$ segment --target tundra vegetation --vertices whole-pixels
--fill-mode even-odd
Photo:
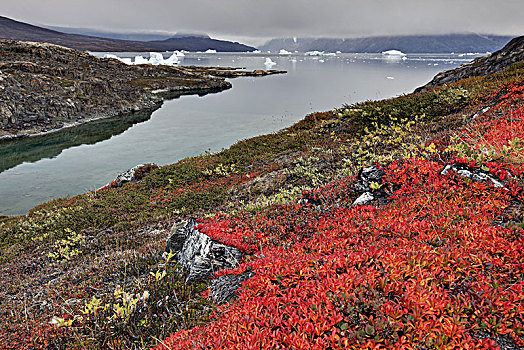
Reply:
[[[349,349],[353,348],[484,349],[524,345],[524,226],[522,210],[524,195],[524,64],[517,64],[498,74],[468,79],[420,93],[344,106],[337,110],[308,115],[300,122],[279,132],[244,140],[220,152],[184,159],[173,165],[149,169],[138,181],[49,202],[35,208],[26,216],[0,218],[1,312],[0,349],[66,349],[133,349],[153,347],[159,349]],[[172,254],[163,254],[168,231],[175,220],[196,217],[199,230],[219,242],[239,248],[245,255],[237,268],[216,275],[254,273],[233,302],[217,306],[209,297],[209,280],[188,285]],[[360,207],[352,204],[360,194],[354,187],[360,168],[374,166],[385,172],[381,182],[372,182],[371,191],[381,193],[381,198]],[[456,171],[442,172],[448,164],[479,172],[504,184],[498,187],[489,181],[476,181]]]

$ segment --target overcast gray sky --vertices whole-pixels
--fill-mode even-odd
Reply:
[[[197,32],[209,34],[213,37],[241,41],[251,44],[260,43],[271,37],[353,37],[398,34],[440,34],[466,32],[509,35],[524,35],[524,0],[315,0],[148,0],[0,0],[0,14],[25,22],[57,26],[79,27],[122,32],[130,31],[137,32],[159,31],[166,32]]]

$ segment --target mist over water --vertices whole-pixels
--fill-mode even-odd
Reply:
[[[440,71],[452,68],[473,58],[454,55],[408,55],[406,60],[386,58],[379,55],[347,54],[325,57],[306,57],[302,55],[234,54],[192,54],[187,54],[182,64],[187,65],[242,67],[249,69],[265,69],[264,63],[269,56],[276,64],[273,69],[288,70],[287,74],[256,78],[239,78],[231,80],[233,88],[224,92],[202,96],[190,95],[167,101],[161,108],[153,112],[96,122],[48,136],[0,144],[0,215],[24,214],[34,206],[57,197],[72,196],[101,187],[113,180],[117,174],[138,164],[151,162],[161,165],[173,163],[185,157],[199,154],[209,150],[214,152],[226,148],[240,140],[282,129],[300,120],[309,113],[339,108],[344,104],[392,97],[411,92],[417,87],[427,82]],[[118,53],[120,57],[136,57],[137,53]]]

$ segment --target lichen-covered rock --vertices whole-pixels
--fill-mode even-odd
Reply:
[[[499,180],[495,178],[488,172],[476,167],[470,167],[464,164],[460,163],[454,163],[446,166],[441,172],[442,175],[447,175],[451,171],[453,171],[460,175],[460,176],[468,178],[476,182],[486,182],[491,183],[494,187],[501,188],[505,188],[505,185]],[[508,173],[509,177],[512,175]]]
[[[194,219],[190,219],[186,221],[180,221],[174,224],[172,228],[166,244],[166,251],[174,253],[177,261],[187,272],[186,282],[191,283],[208,278],[214,273],[222,269],[230,269],[236,267],[242,257],[242,253],[236,248],[227,246],[213,240],[208,236],[195,229],[196,224]]]
[[[380,199],[384,200],[387,196],[383,187],[382,186],[382,179],[385,174],[385,172],[379,169],[374,166],[360,169],[357,178],[357,182],[355,185],[355,190],[358,192],[363,192],[353,203],[353,205],[366,205],[370,203],[376,199]]]
[[[213,299],[214,302],[221,304],[233,301],[236,297],[237,292],[242,285],[242,283],[254,276],[254,273],[250,272],[244,272],[246,273],[235,275],[231,274],[222,276],[216,279],[212,280],[210,288],[210,292],[209,296]]]

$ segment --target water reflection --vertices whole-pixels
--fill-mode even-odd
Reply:
[[[65,149],[83,144],[90,145],[108,139],[114,135],[120,134],[135,124],[148,120],[151,116],[153,109],[122,116],[94,121],[80,126],[68,128],[57,132],[46,135],[21,139],[13,141],[0,142],[0,173],[25,162],[35,162],[44,158],[52,158],[57,156]]]

